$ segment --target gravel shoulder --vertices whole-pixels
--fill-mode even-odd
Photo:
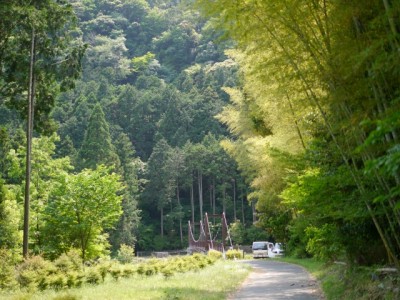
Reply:
[[[273,299],[313,300],[319,300],[324,298],[318,283],[303,267],[282,262],[275,261],[271,259],[264,259],[260,260],[249,260],[239,262],[251,265],[253,270],[237,291],[227,299],[230,300],[239,300],[243,299],[250,300]]]

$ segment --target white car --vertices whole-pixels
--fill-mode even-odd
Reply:
[[[272,250],[274,246],[274,244],[267,241],[255,241],[254,243],[253,241],[252,248],[253,258],[267,258],[271,252],[271,248]]]
[[[273,247],[272,252],[276,255],[283,255],[284,251],[283,247],[281,243],[275,243],[274,248]]]

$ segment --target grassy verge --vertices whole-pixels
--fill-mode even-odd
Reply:
[[[361,300],[380,299],[391,300],[400,299],[400,278],[399,273],[386,273],[379,271],[379,267],[354,267],[350,268],[345,265],[337,264],[332,264],[328,265],[322,262],[311,259],[298,259],[287,257],[279,260],[300,265],[307,269],[320,283],[327,300],[355,300],[353,299]]]
[[[86,285],[80,288],[57,291],[53,290],[28,294],[21,292],[16,292],[12,294],[0,294],[0,299],[25,300],[37,300],[48,299],[57,300],[116,299],[137,299],[144,300],[169,299],[173,300],[186,299],[201,300],[224,299],[242,282],[249,272],[249,268],[244,264],[238,264],[232,261],[226,261],[220,260],[213,265],[196,272],[180,273],[166,279],[161,275],[152,276],[148,277],[136,275],[128,279],[122,279],[115,281],[111,277],[107,277],[105,283],[96,286]]]

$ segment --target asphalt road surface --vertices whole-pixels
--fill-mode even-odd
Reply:
[[[310,300],[324,299],[317,281],[311,277],[309,273],[303,268],[296,265],[275,261],[271,259],[251,260],[242,262],[252,266],[253,270],[235,294],[228,298],[230,300],[240,300],[244,299],[248,300],[277,299]]]

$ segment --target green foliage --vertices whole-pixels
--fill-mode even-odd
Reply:
[[[136,274],[150,277],[161,273],[165,279],[169,279],[177,273],[183,273],[203,269],[215,263],[218,258],[199,254],[191,256],[181,256],[158,259],[154,258],[141,261],[134,264],[121,264],[116,261],[103,260],[90,266],[86,266],[84,271],[81,269],[77,271],[74,267],[65,269],[68,264],[66,255],[53,262],[44,260],[41,256],[32,257],[21,263],[17,268],[15,273],[6,274],[0,278],[4,280],[4,288],[9,287],[14,287],[16,277],[21,288],[31,290],[29,291],[52,289],[59,290],[63,289],[80,287],[84,284],[92,285],[96,285],[104,282],[108,273],[116,281],[120,278],[130,278]],[[7,259],[7,254],[4,252],[6,256],[1,256]],[[70,257],[75,255],[68,254]],[[75,259],[71,258],[72,262]]]
[[[161,269],[161,273],[165,279],[168,279],[174,275],[174,269],[173,271],[172,267],[165,266],[165,267]]]
[[[331,224],[324,224],[323,226],[319,227],[310,226],[306,228],[305,233],[306,237],[308,241],[306,248],[308,252],[318,259],[326,261],[333,261],[340,257],[342,250],[342,246],[339,240],[339,235],[337,229]]]
[[[103,262],[103,259],[98,265],[97,263],[96,267],[101,277],[103,282],[105,281],[105,278],[108,273],[110,268],[111,268],[111,265],[109,261],[105,260]]]
[[[208,256],[215,260],[220,259],[224,256],[223,255],[222,252],[212,249],[210,249],[207,253]]]
[[[46,279],[48,283],[48,287],[53,289],[58,290],[65,288],[67,285],[67,279],[65,275],[63,274],[52,274]]]
[[[231,238],[233,243],[237,244],[242,245],[245,240],[245,226],[239,221],[241,220],[236,220],[235,223],[230,224],[230,230],[229,228]]]
[[[69,288],[77,287],[78,288],[82,285],[84,276],[84,272],[70,271],[66,274],[65,273],[66,281],[66,286]]]
[[[288,226],[289,230],[290,238],[287,244],[286,251],[291,255],[296,258],[309,258],[311,255],[307,252],[306,248],[308,241],[305,231],[309,224],[308,220],[304,216],[300,216],[295,218],[293,222]]]
[[[45,300],[56,299],[78,299],[94,297],[95,298],[109,298],[114,299],[131,298],[143,299],[147,298],[156,299],[169,299],[176,297],[187,299],[200,300],[216,298],[220,299],[228,297],[245,278],[250,271],[246,265],[238,264],[231,261],[221,261],[215,265],[199,272],[189,272],[185,274],[176,274],[167,280],[162,280],[161,276],[145,278],[146,277],[135,277],[129,280],[122,280],[118,282],[110,281],[103,285],[97,286],[87,285],[77,290],[47,291],[34,293],[13,292],[2,294],[7,298],[19,299],[38,298]],[[214,284],[207,287],[208,278],[215,278]],[[181,286],[183,281],[188,289],[176,289],[176,286]]]
[[[136,268],[134,266],[130,265],[124,265],[122,269],[122,277],[127,278],[131,277],[132,276],[136,273]]]
[[[79,159],[80,161],[79,166],[82,168],[88,168],[95,169],[97,165],[103,164],[107,166],[112,166],[116,171],[120,166],[119,159],[111,142],[111,138],[108,124],[105,119],[105,116],[100,105],[98,103],[94,109],[90,118],[89,122],[81,148],[79,152]]]
[[[154,53],[148,52],[144,55],[139,57],[135,57],[131,60],[132,70],[134,72],[141,72],[145,71],[148,67],[150,63],[155,57]]]
[[[304,232],[299,231],[309,219],[310,249],[314,254],[328,258],[344,247],[350,256],[350,249],[358,248],[360,240],[353,237],[359,235],[367,247],[378,238],[388,254],[387,261],[399,266],[399,260],[398,171],[398,98],[399,92],[398,59],[398,21],[390,17],[399,13],[400,6],[392,1],[371,1],[365,4],[355,2],[326,2],[316,3],[297,1],[245,1],[239,2],[198,0],[194,2],[207,17],[212,17],[216,26],[222,29],[237,42],[236,49],[229,53],[239,64],[243,73],[243,89],[225,89],[231,95],[231,102],[218,117],[238,139],[224,142],[224,147],[238,162],[255,191],[249,196],[258,201],[257,208],[261,213],[261,224],[277,236],[284,237],[284,224],[292,223],[297,240]],[[339,228],[352,228],[348,231],[340,231],[338,240],[331,235]],[[363,234],[371,221],[375,227],[369,234]],[[328,252],[318,252],[324,247],[317,245],[320,237]],[[285,155],[274,156],[275,148]],[[297,162],[295,158],[306,159],[305,164]],[[286,203],[279,203],[281,194]],[[288,162],[282,163],[284,157],[290,158]],[[359,229],[353,224],[363,224]],[[301,154],[305,149],[306,157]]]
[[[56,269],[50,262],[46,261],[40,256],[34,256],[27,259],[17,267],[17,274],[16,278],[21,287],[26,287],[29,289],[34,289],[39,288],[43,289],[47,288],[48,284],[48,275],[54,274]]]
[[[83,260],[89,259],[105,253],[107,248],[107,241],[104,235],[104,230],[113,226],[121,215],[121,201],[122,197],[117,194],[123,189],[119,181],[120,177],[114,173],[110,174],[108,169],[103,166],[99,166],[96,170],[91,170],[87,169],[75,175],[66,174],[59,183],[57,187],[53,190],[52,199],[46,208],[46,235],[52,237],[51,244],[49,240],[48,243],[56,253],[71,249],[75,245],[79,245],[81,256]]]
[[[134,248],[131,246],[123,244],[121,244],[117,254],[117,260],[121,263],[123,264],[132,263],[133,260],[135,256],[134,253]]]
[[[113,279],[117,281],[121,276],[122,270],[120,266],[115,264],[109,269],[110,274],[113,278]]]
[[[21,239],[18,226],[19,222],[19,210],[16,201],[15,196],[8,190],[4,184],[3,180],[0,178],[0,238],[0,249],[4,249],[9,251],[12,253],[17,253],[18,248],[21,243]],[[12,256],[16,256],[15,254]]]
[[[85,279],[87,283],[92,284],[98,284],[102,280],[102,276],[97,268],[91,268],[86,272],[85,277]]]
[[[192,61],[194,60],[194,50],[198,42],[199,36],[194,29],[192,24],[187,21],[183,21],[182,23],[170,30],[164,32],[160,37],[156,38],[153,42],[158,53],[161,63],[164,63],[168,66],[178,71],[182,70],[185,67]]]
[[[71,249],[66,254],[64,253],[59,256],[53,263],[58,270],[64,273],[67,273],[71,271],[80,271],[82,268],[82,261],[79,254],[79,250],[75,249]]]
[[[21,101],[21,97],[27,92],[29,73],[29,48],[34,28],[35,46],[34,52],[36,57],[34,72],[35,80],[35,111],[34,126],[38,132],[49,132],[54,131],[54,124],[49,118],[49,114],[54,104],[55,99],[60,90],[64,90],[73,87],[74,81],[79,75],[82,57],[86,47],[79,41],[79,37],[74,32],[76,28],[76,18],[71,6],[65,3],[45,0],[39,3],[22,3],[12,2],[2,5],[0,14],[2,33],[0,37],[0,78],[0,93],[6,100],[9,107],[16,109],[21,114],[22,118],[26,118],[26,101]]]
[[[243,254],[242,250],[230,249],[226,252],[226,258],[231,260],[236,259],[234,260],[243,258]]]
[[[266,230],[258,226],[252,224],[249,228],[246,228],[246,244],[250,244],[254,241],[259,241],[268,240],[270,239],[270,235],[268,234]]]
[[[9,250],[4,249],[0,249],[0,290],[3,289],[11,289],[16,287],[17,283],[16,279],[15,278],[15,261],[12,256]]]
[[[233,160],[228,157],[218,145],[221,134],[226,134],[225,128],[213,116],[221,110],[228,97],[220,86],[233,86],[237,81],[237,64],[223,54],[226,43],[218,44],[211,39],[221,34],[215,31],[190,8],[178,2],[134,0],[112,1],[82,1],[56,2],[47,0],[33,7],[11,2],[2,6],[0,12],[0,62],[0,92],[4,101],[0,101],[0,175],[7,187],[7,216],[18,221],[19,209],[13,203],[20,203],[23,194],[24,154],[24,136],[17,130],[23,123],[16,113],[5,106],[14,107],[25,115],[27,78],[31,25],[37,25],[36,105],[32,176],[30,249],[53,260],[77,246],[87,259],[110,253],[116,254],[120,244],[136,245],[139,250],[182,248],[186,245],[185,223],[200,206],[197,200],[200,191],[193,190],[196,201],[190,206],[190,190],[197,182],[197,176],[191,176],[200,170],[204,185],[201,194],[204,198],[203,210],[208,212],[226,209],[229,219],[233,214],[233,193],[232,178],[238,177]],[[122,215],[108,227],[92,227],[88,244],[86,248],[77,236],[85,230],[76,224],[69,202],[74,197],[88,198],[98,192],[90,189],[86,195],[75,195],[72,189],[83,190],[73,177],[85,167],[94,169],[101,163],[114,168],[127,188],[117,194],[122,197]],[[155,145],[163,139],[171,149],[165,157],[157,162],[149,177],[142,175],[149,157],[158,151]],[[73,89],[62,93],[77,76],[85,47],[82,78]],[[39,136],[41,132],[50,132],[56,128],[60,138]],[[244,206],[242,219],[251,220],[250,207]],[[193,151],[185,152],[184,145],[189,139],[195,146]],[[153,228],[139,233],[140,213],[144,228]],[[18,247],[19,239],[4,239]],[[51,109],[55,123],[48,120]],[[213,192],[213,204],[206,201]],[[5,227],[17,224],[9,221]],[[208,141],[201,146],[206,135]],[[88,230],[87,224],[80,224]]]
[[[126,134],[120,132],[114,144],[121,163],[121,169],[123,181],[125,182],[126,188],[124,191],[122,202],[122,207],[123,213],[118,223],[113,230],[110,231],[110,241],[112,248],[112,252],[115,252],[121,244],[132,245],[136,242],[136,237],[140,220],[140,212],[138,209],[138,203],[140,183],[139,175],[140,170],[143,166],[143,162],[138,158],[135,157],[135,153],[131,142]]]

